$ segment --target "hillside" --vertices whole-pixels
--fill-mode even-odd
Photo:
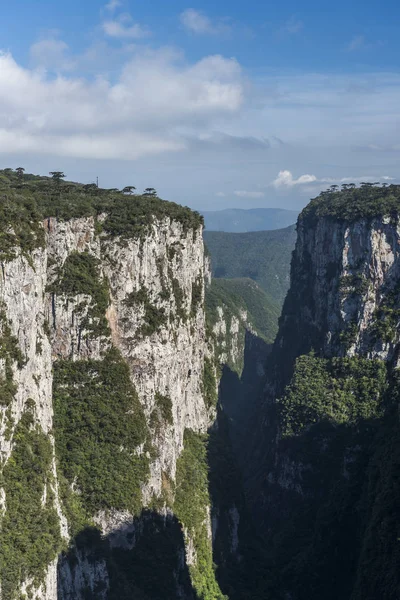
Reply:
[[[228,209],[217,211],[202,211],[204,217],[206,230],[211,231],[236,232],[236,233],[256,231],[274,230],[284,228],[295,223],[299,214],[297,211],[275,208],[256,208],[252,209]]]
[[[214,279],[206,294],[206,311],[207,319],[212,322],[216,322],[218,318],[216,314],[216,310],[218,306],[225,306],[229,311],[231,315],[239,316],[241,311],[246,311],[248,323],[254,332],[259,337],[269,344],[273,343],[277,332],[277,324],[279,317],[279,309],[265,292],[256,282],[248,278],[236,279]]]
[[[289,286],[289,279],[291,255],[296,241],[296,233],[295,226],[293,225],[284,229],[246,233],[204,232],[204,239],[211,256],[213,278],[249,278],[255,281],[267,292],[273,303],[281,306]]]

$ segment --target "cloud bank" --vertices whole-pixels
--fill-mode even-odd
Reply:
[[[169,50],[153,51],[138,51],[124,66],[117,81],[113,82],[101,77],[93,81],[71,76],[49,77],[45,72],[25,69],[18,65],[10,54],[0,54],[0,152],[36,152],[84,158],[109,159],[133,159],[150,154],[184,149],[189,131],[194,135],[210,127],[222,117],[228,117],[237,112],[243,103],[243,87],[241,81],[241,69],[235,60],[216,56],[210,56],[190,65]],[[40,54],[36,46],[34,56]]]

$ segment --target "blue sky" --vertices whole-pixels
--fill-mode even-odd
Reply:
[[[40,173],[62,168],[72,180],[93,181],[98,174],[102,186],[156,186],[161,196],[201,209],[262,206],[302,207],[318,191],[333,182],[371,180],[398,181],[400,145],[400,39],[398,35],[400,8],[396,2],[288,2],[282,3],[203,1],[194,4],[178,1],[144,3],[120,0],[67,2],[16,0],[1,8],[0,33],[0,166],[19,166]]]

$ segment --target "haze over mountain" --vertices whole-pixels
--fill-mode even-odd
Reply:
[[[244,232],[261,231],[279,229],[292,225],[296,222],[298,215],[298,211],[276,208],[255,208],[249,209],[230,208],[218,211],[202,211],[204,217],[206,230],[211,231],[235,232],[239,233]]]
[[[206,246],[211,256],[212,274],[214,278],[250,278],[257,282],[277,306],[281,306],[289,286],[290,262],[296,239],[296,228],[294,224],[289,227],[277,230],[240,233],[235,233],[211,231],[205,231],[203,235]]]

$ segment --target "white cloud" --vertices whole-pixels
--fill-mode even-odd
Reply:
[[[217,197],[221,197],[221,198],[226,196],[226,193],[221,191],[220,191],[215,194]]]
[[[102,25],[104,33],[110,37],[122,39],[142,39],[148,37],[150,33],[148,29],[137,23],[133,23],[132,19],[129,14],[123,14],[114,19],[104,21]]]
[[[292,174],[289,170],[283,170],[279,172],[278,176],[272,183],[273,186],[277,188],[282,187],[292,187],[298,185],[310,184],[316,182],[317,178],[315,175],[305,174],[295,179]]]
[[[122,2],[119,0],[110,0],[110,2],[109,3],[105,5],[105,9],[111,12],[113,12],[122,5]]]
[[[69,47],[64,41],[54,38],[50,38],[41,40],[33,44],[30,49],[30,57],[32,62],[35,66],[47,69],[53,69],[62,71],[66,70],[70,70],[74,68],[74,62],[69,55]]]
[[[194,136],[213,128],[220,118],[236,114],[243,102],[243,91],[240,68],[236,61],[218,56],[209,56],[193,64],[187,64],[167,49],[154,52],[139,49],[132,59],[126,63],[117,81],[112,83],[102,76],[93,81],[69,76],[47,77],[46,72],[26,69],[18,65],[10,54],[0,54],[0,153],[27,152],[86,158],[131,159],[161,152],[183,150],[187,143],[186,132],[190,130]]]
[[[190,32],[201,35],[214,35],[229,31],[229,26],[221,22],[215,23],[203,13],[191,8],[181,13],[180,18],[182,25]]]
[[[350,176],[338,178],[332,177],[326,177],[318,178],[314,175],[305,174],[296,179],[293,176],[289,170],[282,170],[279,173],[277,178],[271,183],[276,189],[283,188],[289,189],[299,185],[303,186],[308,193],[326,187],[326,185],[350,183],[354,183],[358,184],[362,182],[387,181],[395,180],[395,177],[385,176],[373,176],[369,175],[361,176]]]
[[[236,190],[238,191],[234,191],[234,195],[241,198],[261,198],[265,196],[266,195],[262,192],[258,191]]]

